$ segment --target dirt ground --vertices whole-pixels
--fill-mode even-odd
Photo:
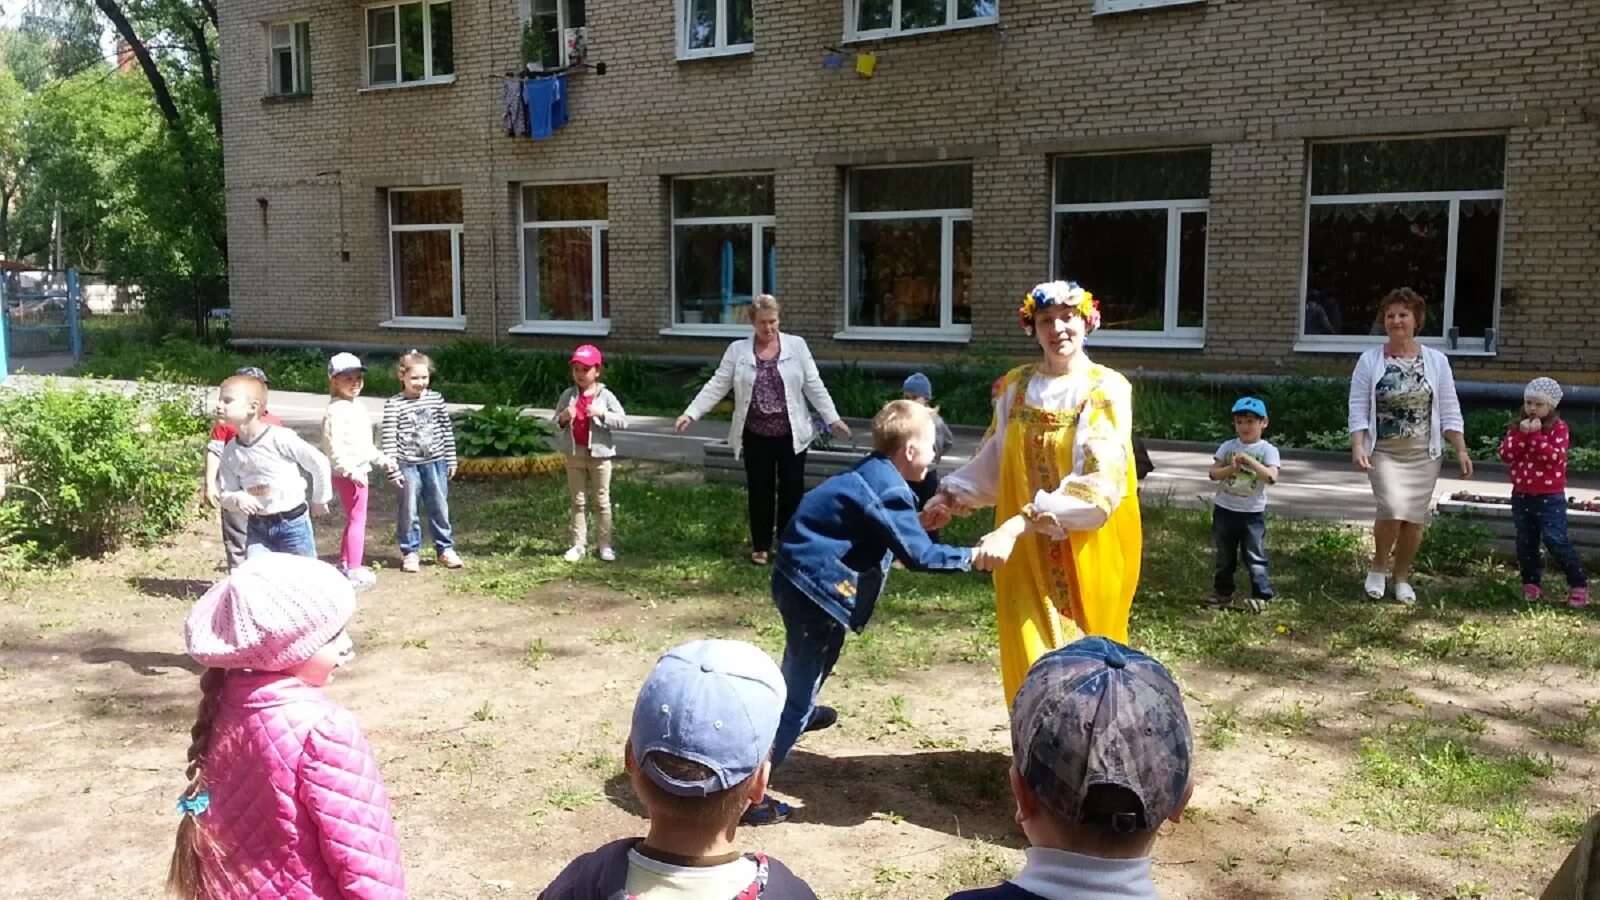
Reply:
[[[1566,839],[1545,824],[1594,801],[1594,758],[1590,750],[1555,744],[1527,745],[1526,713],[1558,699],[1566,709],[1600,701],[1593,674],[1556,671],[1496,678],[1430,662],[1409,673],[1381,672],[1343,684],[1285,669],[1253,676],[1193,666],[1180,668],[1201,742],[1193,807],[1185,823],[1167,827],[1156,851],[1156,881],[1168,898],[1343,897],[1506,897],[1538,892],[1565,852]],[[643,601],[629,594],[554,581],[514,604],[460,590],[468,575],[427,565],[418,577],[384,570],[378,587],[364,594],[352,631],[359,655],[329,689],[362,721],[390,786],[412,894],[418,898],[531,897],[574,855],[645,826],[619,763],[634,693],[660,649],[707,634],[752,638],[754,621],[770,647],[775,619],[764,596],[716,596],[677,602]],[[199,523],[169,547],[85,563],[0,603],[0,897],[159,897],[177,818],[174,811],[197,691],[195,666],[182,652],[182,621],[194,597],[214,578],[221,548],[209,524]],[[942,661],[877,681],[852,666],[849,644],[824,697],[842,712],[838,728],[808,736],[773,785],[799,809],[786,825],[740,832],[747,844],[781,858],[825,897],[888,896],[941,897],[955,887],[992,883],[1020,865],[1022,844],[1004,785],[1009,743],[993,661]],[[1362,738],[1421,705],[1444,717],[1464,712],[1487,724],[1487,737],[1551,756],[1557,772],[1539,783],[1522,828],[1405,833],[1364,821],[1349,781]],[[1232,741],[1219,740],[1218,708],[1251,723]],[[1408,691],[1373,695],[1398,677]]]

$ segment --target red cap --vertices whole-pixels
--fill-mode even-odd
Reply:
[[[585,344],[577,348],[572,355],[570,362],[587,366],[598,366],[602,364],[603,358],[601,352],[596,346]]]

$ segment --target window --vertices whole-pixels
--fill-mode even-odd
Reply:
[[[1097,14],[1144,10],[1162,7],[1203,4],[1206,0],[1095,0],[1093,11]]]
[[[367,85],[372,86],[398,85],[447,80],[453,77],[453,33],[450,2],[433,2],[429,1],[366,8],[367,60]]]
[[[877,38],[909,33],[992,24],[998,21],[998,0],[847,0],[846,40]]]
[[[521,20],[523,24],[522,41],[523,61],[544,69],[554,69],[581,61],[587,52],[585,0],[520,0]]]
[[[269,44],[269,94],[283,96],[309,93],[311,89],[309,35],[310,23],[306,21],[275,23],[268,26]]]
[[[530,185],[522,187],[522,252],[525,331],[571,331],[574,324],[602,327],[608,323],[610,310],[608,257],[607,184],[601,183]]]
[[[776,292],[776,234],[772,175],[745,175],[672,180],[672,263],[675,324],[712,324],[743,327],[747,322],[747,308],[755,295]]]
[[[1369,344],[1370,336],[1384,333],[1376,315],[1380,298],[1397,287],[1410,287],[1426,298],[1429,307],[1418,337],[1437,339],[1451,349],[1492,350],[1497,311],[1503,226],[1505,138],[1501,136],[1467,136],[1424,139],[1391,139],[1319,144],[1311,146],[1301,333],[1308,342],[1325,345]]]
[[[679,58],[691,58],[752,52],[754,48],[753,0],[677,0]]]
[[[875,336],[919,338],[934,333],[963,338],[970,335],[971,311],[970,287],[972,254],[971,167],[967,165],[855,169],[847,175],[846,269],[847,281],[846,331],[867,331]]]
[[[1100,301],[1103,331],[1096,333],[1097,343],[1198,343],[1203,337],[1206,288],[1206,265],[1210,155],[1209,149],[1063,157],[1055,160],[1053,271],[1057,278],[1078,281]]]
[[[462,307],[462,197],[460,189],[396,189],[389,192],[392,309],[394,320],[401,324],[437,324],[441,320],[458,324],[465,322]]]

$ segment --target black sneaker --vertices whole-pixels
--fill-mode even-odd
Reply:
[[[814,708],[811,717],[803,731],[805,733],[820,731],[831,727],[836,724],[838,716],[836,711],[833,707],[819,705]]]
[[[790,806],[768,796],[758,803],[750,805],[741,817],[741,824],[747,826],[760,826],[776,824],[786,821],[792,812]]]

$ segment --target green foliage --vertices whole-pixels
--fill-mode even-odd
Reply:
[[[458,455],[465,458],[498,457],[517,457],[549,452],[548,438],[551,433],[551,427],[538,417],[523,415],[523,408],[489,405],[475,412],[456,413],[454,417]]]
[[[877,377],[854,363],[845,363],[825,376],[824,380],[837,410],[841,416],[857,418],[872,418],[889,400],[901,397],[901,392],[881,378]]]
[[[1436,575],[1462,576],[1483,574],[1493,566],[1493,551],[1489,542],[1491,535],[1485,525],[1459,517],[1442,517],[1428,526],[1416,558],[1416,565],[1420,570]]]
[[[145,389],[133,395],[81,386],[65,390],[49,382],[35,392],[8,392],[0,401],[0,431],[17,472],[3,508],[10,508],[0,520],[15,527],[6,543],[33,542],[40,551],[94,554],[114,549],[129,541],[148,542],[171,532],[192,513],[207,421],[199,415],[198,402],[173,393]]]

